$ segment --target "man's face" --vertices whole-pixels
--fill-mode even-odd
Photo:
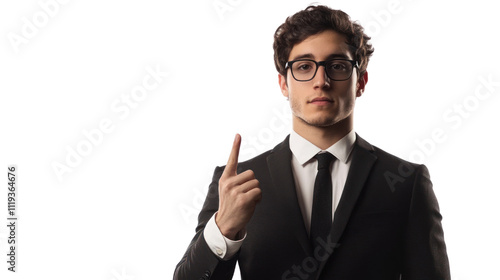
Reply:
[[[342,126],[343,123],[352,126],[352,116],[356,97],[361,96],[368,78],[366,73],[362,79],[358,79],[358,73],[356,68],[353,69],[352,75],[348,80],[342,81],[332,81],[327,77],[323,66],[319,66],[316,75],[312,80],[304,82],[296,81],[293,77],[289,69],[287,69],[287,79],[280,75],[279,76],[280,87],[284,96],[289,98],[294,120],[294,128],[299,134],[301,129],[307,128],[308,126],[321,127],[329,127],[335,125]],[[327,30],[307,38],[293,47],[290,53],[288,61],[304,58],[318,61],[322,61],[334,58],[344,58],[352,60],[353,58],[349,51],[348,46],[345,41],[345,36],[331,30]]]

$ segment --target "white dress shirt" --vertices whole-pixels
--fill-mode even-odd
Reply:
[[[292,169],[296,188],[297,196],[306,228],[309,234],[313,201],[314,185],[317,172],[317,162],[314,158],[315,155],[324,151],[308,141],[292,130],[290,137],[290,148],[293,154],[292,161]],[[336,157],[330,168],[332,179],[332,212],[334,213],[339,201],[344,188],[351,162],[350,156],[356,137],[355,133],[353,130],[340,140],[325,150]],[[332,222],[334,215],[332,214]]]
[[[324,151],[308,141],[294,131],[291,132],[289,142],[292,155],[292,160],[291,165],[299,204],[305,225],[309,235],[313,200],[314,184],[317,171],[317,161],[312,157],[321,152],[329,152],[336,157],[331,167],[332,183],[332,213],[334,213],[339,201],[344,188],[351,162],[351,154],[356,138],[354,129],[340,140]],[[239,250],[246,235],[245,229],[237,235],[238,240],[231,240],[222,235],[215,222],[215,213],[208,222],[203,233],[205,239],[212,252],[222,259],[228,260]]]

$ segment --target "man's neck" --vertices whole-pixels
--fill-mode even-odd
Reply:
[[[345,136],[353,129],[353,125],[352,116],[351,116],[331,126],[321,127],[307,124],[303,121],[293,116],[293,127],[294,131],[305,139],[321,149],[325,150],[340,140]]]

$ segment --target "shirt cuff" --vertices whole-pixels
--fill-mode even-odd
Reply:
[[[204,237],[206,242],[213,253],[220,258],[224,260],[228,260],[232,258],[238,251],[241,247],[243,241],[246,237],[246,230],[244,229],[238,233],[236,237],[239,240],[233,240],[229,239],[222,235],[219,228],[215,222],[215,218],[216,212],[211,218],[206,225],[204,231]]]

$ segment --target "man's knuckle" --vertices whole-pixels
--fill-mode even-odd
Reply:
[[[255,196],[259,196],[263,193],[262,192],[260,188],[255,188],[254,190],[254,194]]]
[[[235,205],[236,203],[237,207],[242,208],[247,204],[247,201],[246,196],[240,195],[238,196],[237,196],[235,200]]]
[[[225,193],[226,195],[232,197],[230,196],[234,196],[235,191],[234,188],[226,188]]]
[[[225,186],[229,188],[233,187],[235,184],[235,178],[233,177],[228,177],[230,178],[226,178],[223,183],[224,183]]]

